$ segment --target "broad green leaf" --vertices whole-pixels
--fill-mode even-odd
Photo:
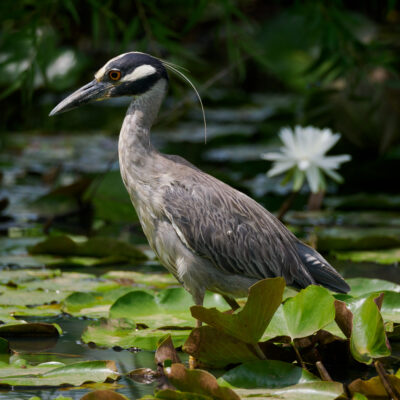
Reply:
[[[151,288],[162,289],[172,286],[176,286],[179,284],[172,274],[166,273],[145,273],[134,271],[111,271],[101,276],[101,277],[108,280],[115,280],[118,282],[130,282],[135,285],[139,286],[143,286]]]
[[[221,312],[214,308],[210,309],[200,306],[193,306],[191,310],[193,317],[214,327],[232,336],[245,342],[254,344],[258,342],[282,301],[283,291],[285,287],[285,282],[283,278],[270,278],[259,281],[250,288],[247,302],[243,308],[233,314],[226,314]]]
[[[158,341],[166,335],[170,334],[176,347],[182,345],[189,335],[190,330],[163,330],[147,329],[135,330],[136,326],[133,321],[125,319],[100,319],[99,321],[95,321],[86,327],[82,335],[82,341],[86,343],[92,342],[101,347],[111,347],[118,346],[124,348],[140,348],[146,350],[156,350]]]
[[[347,386],[351,394],[360,393],[364,395],[369,399],[386,399],[388,398],[386,389],[385,389],[379,376],[376,376],[368,380],[357,379],[352,382]],[[391,374],[386,377],[390,382],[391,386],[400,393],[400,378]]]
[[[129,400],[126,396],[110,390],[96,390],[94,391],[86,394],[79,400]]]
[[[61,275],[61,271],[56,269],[55,270],[39,269],[19,269],[15,270],[0,270],[0,283],[6,285],[12,283],[18,286],[20,283],[27,282],[37,280],[43,280]]]
[[[370,262],[382,264],[395,264],[400,262],[400,248],[393,249],[375,250],[353,251],[336,251],[332,254],[339,260],[348,260],[354,262]]]
[[[144,396],[141,400],[152,400],[156,399],[169,400],[213,400],[213,398],[209,396],[189,392],[185,392],[169,389],[163,389],[156,392],[154,396]]]
[[[390,351],[386,343],[386,338],[383,321],[382,317],[377,306],[374,301],[377,296],[376,294],[372,294],[366,298],[362,298],[356,299],[349,304],[349,308],[353,314],[353,327],[350,342],[350,349],[353,356],[357,361],[367,364],[372,363],[373,359],[390,355]]]
[[[53,303],[54,302],[59,302],[68,296],[72,291],[59,291],[27,290],[14,289],[6,287],[0,287],[0,306],[34,306]]]
[[[223,376],[218,379],[218,383],[222,386],[234,388],[280,388],[308,382],[317,382],[321,380],[316,376],[301,368],[292,364],[275,360],[258,360],[247,362],[226,372]]]
[[[185,368],[183,364],[176,363],[171,365],[171,367],[165,368],[164,371],[169,380],[179,391],[192,392],[208,396],[214,399],[225,400],[240,400],[240,398],[231,388],[219,386],[215,377],[207,371],[194,369],[190,370]]]
[[[351,290],[349,293],[351,296],[356,297],[360,296],[364,294],[375,292],[379,292],[388,290],[389,291],[400,292],[400,285],[395,283],[379,279],[359,278],[352,278],[347,280],[347,281],[351,288]]]
[[[53,368],[43,373],[31,373],[23,376],[19,375],[14,375],[4,376],[1,378],[0,385],[5,386],[59,386],[64,385],[79,386],[86,382],[103,382],[108,379],[115,380],[119,377],[114,361],[84,361],[64,366]]]
[[[400,246],[400,228],[386,227],[371,227],[367,229],[363,228],[335,227],[331,228],[316,228],[315,231],[317,238],[317,247],[319,251],[340,250],[357,250],[382,249],[391,248]]]
[[[66,235],[50,237],[30,248],[29,251],[32,254],[47,254],[63,256],[76,256],[99,257],[117,257],[123,259],[147,260],[147,257],[142,252],[132,245],[128,243],[109,238],[96,237],[90,238],[84,242],[78,243]]]
[[[249,398],[253,400],[269,399],[273,400],[277,399],[286,400],[334,400],[343,393],[343,384],[336,382],[321,381],[319,382],[309,382],[283,388],[277,389],[236,389],[235,391],[242,399]]]
[[[137,323],[142,323],[152,328],[169,327],[173,326],[188,327],[194,326],[195,320],[191,317],[189,309],[193,304],[193,300],[190,294],[182,288],[171,288],[162,290],[156,295],[148,292],[136,290],[129,293],[121,297],[111,306],[109,314],[110,318],[127,318],[133,320]],[[227,306],[222,296],[206,292],[205,303],[227,308]]]
[[[57,337],[62,334],[62,330],[58,324],[51,324],[45,323],[33,322],[31,323],[11,323],[3,325],[0,325],[0,337],[6,338],[27,337],[46,337],[50,336]]]
[[[267,340],[279,336],[287,336],[293,339],[305,337],[311,335],[334,321],[335,315],[334,298],[327,289],[319,286],[312,285],[300,291],[295,297],[287,299],[278,309],[272,319],[270,324],[264,334],[262,340]]]
[[[254,350],[252,350],[248,344],[211,326],[203,326],[193,330],[183,346],[183,351],[191,355],[203,365],[209,367],[218,368],[222,368],[230,364],[235,364],[248,361],[254,361],[259,359]]]

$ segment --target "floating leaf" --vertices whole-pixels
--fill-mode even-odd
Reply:
[[[223,376],[218,379],[218,383],[222,386],[234,388],[280,388],[308,382],[317,382],[321,380],[316,376],[301,368],[292,364],[280,361],[272,360],[257,360],[255,361],[247,362],[226,372]]]
[[[378,295],[372,294],[366,298],[362,298],[356,299],[349,304],[349,308],[353,314],[353,327],[350,342],[350,349],[353,356],[356,360],[363,363],[370,364],[374,358],[382,357],[390,355],[390,351],[388,347],[382,317],[374,300]]]
[[[316,228],[315,231],[317,238],[317,247],[319,251],[340,250],[359,250],[380,249],[386,249],[400,246],[400,228],[388,227],[383,228],[379,227],[361,228],[337,227],[329,228],[323,227],[325,228]]]
[[[191,332],[183,347],[183,351],[191,355],[200,363],[205,366],[216,368],[221,368],[230,364],[234,364],[249,361],[254,361],[260,359],[248,344],[211,326],[204,326],[195,329]]]
[[[343,387],[341,383],[335,382],[322,381],[318,382],[310,382],[287,387],[279,389],[236,389],[235,391],[242,399],[246,398],[257,399],[268,399],[275,400],[273,399],[290,400],[334,400],[343,393]]]
[[[213,400],[213,398],[212,397],[195,393],[176,391],[178,390],[165,389],[164,390],[160,390],[156,392],[155,396],[146,396],[141,399],[142,400],[151,400],[155,399],[170,400]]]
[[[128,243],[109,238],[96,237],[90,238],[84,242],[78,243],[67,236],[62,235],[50,237],[28,249],[31,254],[47,254],[63,256],[76,256],[99,257],[110,257],[114,256],[120,258],[125,259],[146,260],[147,258],[142,252],[132,245]]]
[[[250,288],[248,299],[243,309],[233,314],[229,314],[223,313],[214,308],[210,309],[200,306],[193,306],[191,310],[193,317],[214,327],[232,336],[245,342],[254,344],[259,341],[275,312],[282,301],[283,291],[285,287],[285,282],[283,278],[278,277],[276,278],[270,278],[259,281]]]
[[[182,288],[171,288],[160,291],[157,295],[143,291],[133,291],[119,298],[112,306],[110,310],[110,318],[127,318],[133,320],[137,323],[143,323],[152,328],[169,327],[173,326],[186,327],[194,326],[195,321],[191,316],[189,312],[189,307],[193,304],[193,300],[190,294]],[[221,295],[206,293],[205,303],[225,307],[227,306]]]
[[[111,347],[118,346],[124,348],[131,348],[135,347],[147,350],[155,350],[159,340],[165,337],[169,333],[173,339],[176,346],[182,345],[188,336],[190,332],[189,330],[157,330],[149,329],[135,330],[136,326],[133,321],[125,319],[100,319],[99,321],[95,321],[86,327],[82,335],[82,340],[86,343],[92,342],[101,347]]]
[[[277,310],[263,336],[263,340],[267,340],[274,337],[281,336],[287,336],[292,339],[305,337],[310,335],[334,321],[335,313],[334,298],[327,289],[319,286],[311,285],[301,291],[294,297],[287,299]]]
[[[108,379],[113,380],[117,379],[119,376],[114,361],[84,361],[51,369],[43,373],[33,373],[31,369],[29,374],[23,376],[19,375],[11,376],[2,376],[0,383],[3,386],[59,386],[64,385],[79,386],[86,382],[103,382]],[[2,372],[0,368],[0,373]]]
[[[379,376],[376,376],[368,380],[357,379],[352,382],[347,386],[351,394],[358,392],[370,398],[378,399],[380,398],[385,399],[389,398],[386,391]],[[393,375],[387,375],[387,378],[393,388],[400,394],[400,378]]]
[[[388,290],[389,291],[400,292],[400,285],[395,283],[379,279],[359,278],[352,278],[347,280],[352,290],[348,293],[355,298],[364,294],[375,292],[379,292]]]
[[[192,392],[208,396],[217,400],[240,400],[240,398],[234,391],[229,388],[219,386],[215,377],[208,372],[203,370],[189,370],[185,368],[183,364],[174,363],[169,367],[164,369],[166,375],[171,383],[179,390],[187,392]]]
[[[59,302],[68,296],[71,292],[46,291],[40,290],[23,291],[18,289],[4,288],[0,288],[0,306],[33,306],[53,303],[54,302]]]
[[[353,251],[335,251],[331,253],[339,260],[348,260],[354,262],[372,262],[382,264],[395,264],[400,262],[400,248],[394,248],[396,249],[375,250]]]
[[[6,338],[27,337],[50,337],[48,336],[56,337],[60,336],[62,333],[61,327],[57,324],[40,323],[36,322],[37,323],[21,323],[0,325],[0,337]]]
[[[129,400],[126,396],[110,390],[96,390],[94,391],[86,394],[79,400]]]

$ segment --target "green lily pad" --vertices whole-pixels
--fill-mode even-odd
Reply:
[[[156,399],[167,400],[213,400],[213,398],[209,396],[195,393],[178,391],[178,390],[167,389],[163,389],[156,392],[154,396],[149,395],[142,398],[139,400],[152,400]]]
[[[309,382],[278,389],[236,389],[235,391],[242,399],[246,398],[257,399],[268,399],[275,400],[273,399],[290,400],[334,400],[343,393],[343,385],[337,382],[322,381],[318,382]]]
[[[166,273],[144,273],[133,271],[111,271],[101,276],[102,278],[110,280],[115,280],[119,282],[131,282],[133,285],[151,287],[149,288],[163,289],[165,288],[179,285],[176,279],[172,274]]]
[[[64,385],[79,386],[86,382],[103,382],[106,380],[116,380],[119,376],[114,361],[84,361],[64,366],[53,368],[44,372],[33,373],[32,370],[27,369],[30,373],[21,376],[21,374],[1,376],[0,386],[52,386],[54,387]],[[2,371],[0,368],[0,375]]]
[[[109,238],[96,237],[90,238],[84,242],[80,243],[76,242],[68,236],[55,236],[48,238],[42,242],[38,243],[29,249],[30,254],[48,254],[62,256],[76,256],[99,257],[110,257],[114,256],[120,258],[139,260],[146,260],[147,258],[144,254],[134,246],[128,243]]]
[[[27,282],[35,280],[43,280],[61,275],[61,271],[56,269],[55,270],[37,269],[20,269],[16,270],[0,270],[0,284],[9,284],[11,283],[17,285],[21,283]]]
[[[63,272],[61,276],[44,280],[38,280],[24,283],[19,286],[30,291],[40,289],[50,291],[68,291],[68,296],[72,291],[95,292],[108,291],[119,287],[120,285],[114,281],[97,278],[95,275],[76,272]]]
[[[54,302],[59,302],[68,296],[71,292],[65,291],[65,292],[34,290],[27,291],[23,290],[7,288],[0,288],[0,306],[16,306],[20,305],[25,306],[33,306],[53,303]]]
[[[389,291],[400,292],[400,285],[395,283],[379,279],[359,278],[353,278],[346,280],[352,289],[348,294],[354,297],[358,297],[364,294],[381,291]]]
[[[316,376],[301,368],[292,364],[275,360],[258,360],[245,363],[226,372],[223,376],[218,379],[218,383],[222,386],[234,388],[280,388],[308,382],[317,382],[321,380]]]
[[[79,400],[129,400],[126,396],[110,390],[96,390],[94,391],[86,394]]]
[[[118,298],[132,291],[131,287],[124,286],[103,293],[83,292],[75,292],[69,295],[62,303],[62,310],[74,316],[83,316],[93,318],[107,317],[111,306]]]
[[[164,371],[169,380],[177,389],[181,391],[198,393],[199,394],[209,396],[214,399],[225,400],[240,400],[240,397],[231,389],[227,387],[221,387],[214,376],[207,371],[194,369],[190,370],[185,368],[183,364],[176,363],[171,365],[171,367],[165,368]]]
[[[350,349],[353,356],[356,360],[362,363],[368,364],[372,363],[373,359],[390,355],[390,351],[387,345],[387,341],[382,317],[374,300],[378,296],[374,293],[365,298],[354,299],[349,305],[349,308],[353,314],[353,327],[350,339]]]
[[[351,195],[336,197],[333,196],[325,198],[323,202],[331,208],[345,210],[358,210],[362,209],[369,210],[400,210],[400,197],[392,194],[384,194],[359,193]]]
[[[317,247],[319,251],[340,250],[359,250],[380,249],[384,249],[396,247],[400,247],[400,228],[388,227],[383,228],[379,227],[361,228],[337,227],[331,228],[316,228],[315,233],[317,237]]]
[[[335,315],[334,298],[327,289],[319,286],[312,285],[300,291],[295,297],[287,299],[277,310],[263,336],[262,341],[267,340],[279,336],[287,336],[292,339],[305,337],[310,335],[334,321]]]
[[[387,265],[399,263],[400,261],[400,248],[393,248],[395,249],[375,250],[353,251],[335,251],[331,253],[339,260],[348,260],[354,262],[370,262]]]
[[[7,322],[2,318],[4,317],[6,318],[7,316],[13,320],[14,320],[14,317],[37,316],[43,317],[46,316],[53,316],[57,315],[61,313],[61,306],[58,302],[54,304],[47,304],[34,307],[18,306],[8,305],[10,306],[0,306],[0,321]]]
[[[52,336],[58,337],[62,334],[62,330],[58,324],[39,323],[12,323],[0,325],[0,337],[6,338],[25,337],[47,337]]]
[[[248,344],[211,326],[203,326],[193,330],[183,346],[183,351],[194,357],[201,365],[214,368],[222,368],[228,365],[249,361],[254,361],[260,359]]]
[[[230,335],[247,343],[255,344],[259,341],[275,312],[281,303],[285,286],[285,279],[278,277],[276,278],[270,278],[259,281],[250,288],[247,302],[243,308],[233,314],[226,314],[221,312],[214,308],[208,309],[202,306],[193,306],[191,310],[193,317],[214,327]]]
[[[195,321],[191,316],[189,310],[191,305],[193,305],[193,300],[190,294],[182,288],[169,288],[161,291],[157,294],[154,294],[139,290],[133,291],[119,298],[110,308],[110,318],[125,318],[133,320],[137,323],[142,323],[151,328],[155,328],[176,326],[183,327],[194,327]],[[207,293],[205,297],[205,304],[228,308],[222,296],[211,293]]]
[[[81,338],[83,342],[88,343],[92,342],[101,347],[111,347],[118,346],[124,348],[131,348],[135,347],[147,350],[156,350],[158,341],[166,335],[170,334],[176,347],[182,345],[189,335],[190,330],[162,330],[148,329],[136,330],[136,326],[133,321],[125,319],[102,319],[93,322],[85,328]]]

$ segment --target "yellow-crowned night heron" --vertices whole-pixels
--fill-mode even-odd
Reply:
[[[233,305],[233,297],[246,296],[250,286],[259,280],[269,277],[283,276],[288,284],[302,289],[311,284],[319,284],[337,292],[347,292],[350,288],[332,266],[316,251],[300,241],[278,220],[254,200],[204,172],[179,156],[162,154],[153,147],[150,140],[150,129],[157,116],[159,109],[167,90],[168,78],[165,64],[152,56],[136,52],[130,52],[111,59],[95,75],[95,79],[66,98],[51,111],[50,115],[61,113],[92,101],[121,96],[131,96],[132,100],[123,123],[119,139],[119,159],[122,178],[136,211],[147,239],[161,262],[191,294],[196,304],[202,305],[206,289],[220,293]]]

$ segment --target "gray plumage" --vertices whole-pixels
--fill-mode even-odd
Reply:
[[[107,65],[118,68],[118,61],[124,68],[124,73],[136,79],[132,84],[131,95],[140,94],[130,105],[124,120],[119,139],[119,155],[121,175],[136,210],[145,235],[161,262],[193,296],[196,304],[202,304],[205,290],[211,290],[230,297],[245,296],[249,287],[259,280],[268,277],[283,276],[288,284],[300,288],[316,283],[338,292],[347,292],[350,288],[331,265],[316,251],[300,241],[276,218],[251,198],[200,170],[181,157],[161,154],[152,145],[150,139],[150,129],[156,117],[167,88],[166,71],[161,61],[140,53],[128,53],[110,61],[95,76],[107,76]],[[66,99],[52,113],[57,113],[73,107]],[[118,86],[114,85],[103,97],[118,95]],[[76,102],[77,92],[70,96]],[[129,89],[125,80],[124,93]],[[134,57],[140,54],[140,62]]]

